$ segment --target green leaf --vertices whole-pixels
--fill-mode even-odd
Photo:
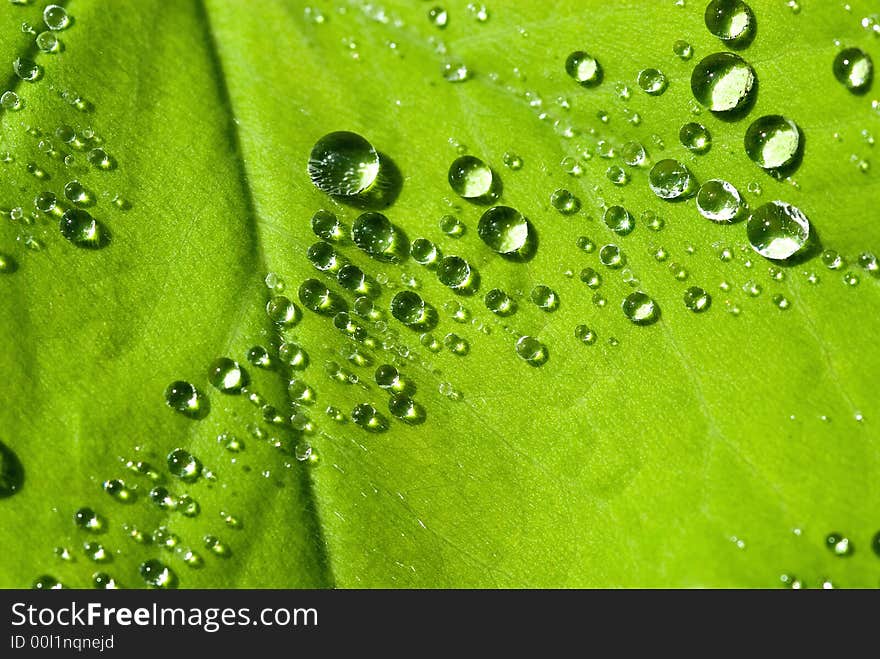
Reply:
[[[760,87],[748,116],[729,122],[698,109],[690,89],[691,70],[702,57],[726,48],[703,26],[704,3],[497,3],[482,23],[460,2],[446,3],[450,24],[442,31],[428,21],[425,2],[246,3],[69,2],[73,25],[57,33],[64,51],[39,55],[21,24],[41,25],[41,3],[0,9],[0,63],[31,56],[44,70],[38,82],[8,80],[24,107],[0,113],[0,172],[0,247],[19,267],[1,276],[0,437],[25,467],[21,491],[0,500],[1,586],[22,587],[47,574],[70,586],[90,587],[95,572],[108,572],[123,586],[142,587],[139,565],[156,557],[173,569],[181,587],[308,587],[777,586],[785,573],[809,585],[876,586],[879,564],[871,546],[877,523],[877,279],[855,263],[860,253],[879,249],[877,177],[867,136],[879,129],[871,94],[852,95],[831,75],[837,40],[880,57],[875,38],[860,23],[872,3],[804,3],[797,14],[783,1],[754,0],[758,37],[739,53],[755,68]],[[424,237],[475,265],[481,280],[475,296],[456,295],[410,258],[401,265],[375,261],[349,243],[338,252],[385,285],[376,305],[384,309],[409,280],[440,314],[435,340],[455,332],[470,345],[466,355],[425,347],[431,342],[395,320],[357,320],[377,342],[373,348],[350,340],[326,318],[307,310],[294,328],[278,330],[265,313],[267,273],[281,277],[292,300],[303,280],[317,277],[352,303],[353,297],[309,264],[310,217],[324,207],[350,226],[362,209],[325,196],[310,183],[305,164],[317,138],[336,129],[361,133],[400,171],[402,186],[385,213],[410,239]],[[700,181],[721,177],[737,186],[752,207],[778,198],[806,212],[824,247],[845,255],[847,267],[829,271],[815,253],[772,277],[769,262],[748,249],[744,222],[719,226],[700,217],[693,202],[663,203],[648,189],[647,170],[597,155],[599,139],[617,149],[638,139],[653,159],[680,158]],[[485,207],[459,199],[446,183],[449,165],[463,151],[485,159],[503,179],[502,201],[527,215],[540,236],[537,254],[525,264],[499,258],[479,238],[475,227]],[[253,390],[285,415],[291,412],[286,369],[261,370],[244,361],[250,346],[277,348],[281,341],[300,343],[310,366],[293,374],[316,393],[306,430],[271,424],[246,396],[221,394],[207,382],[208,366],[225,355],[247,366]],[[796,121],[806,139],[802,164],[785,180],[768,176],[746,157],[741,141],[751,119],[780,113]],[[110,234],[102,249],[80,249],[58,234],[58,214],[32,212],[41,191],[62,194],[71,179],[93,192],[90,211]],[[426,422],[411,426],[394,419],[373,371],[393,363],[414,385]],[[201,507],[195,518],[154,505],[148,493],[155,483],[125,466],[141,461],[154,465],[172,496],[191,495]],[[163,391],[174,380],[192,381],[208,399],[208,416],[193,420],[166,407]],[[117,166],[103,172],[55,132],[64,126],[93,131]],[[565,58],[584,49],[600,60],[605,78],[597,88],[580,87],[564,73]],[[635,287],[653,296],[662,311],[658,323],[638,327],[622,315],[620,302]],[[347,417],[359,403],[372,403],[390,421],[387,432],[371,433],[324,413],[331,406]],[[192,452],[212,475],[187,484],[169,474],[165,456],[178,447]],[[627,268],[612,271],[575,245],[579,236],[621,245]],[[678,129],[688,121],[702,121],[714,136],[710,153],[696,157],[678,143]],[[620,203],[638,219],[634,233],[618,238],[601,222],[602,205]],[[537,336],[549,349],[548,363],[534,368],[518,357],[513,346],[520,335]],[[483,294],[496,286],[520,298],[516,315],[497,318],[482,303]],[[644,67],[660,68],[669,80],[665,94],[649,97],[634,81]],[[686,310],[681,297],[692,284],[711,291],[713,306],[701,315]],[[106,533],[93,535],[74,525],[74,512],[90,506],[106,520]],[[567,188],[581,200],[581,211],[564,217],[550,205],[550,194]],[[134,542],[130,535],[163,527],[179,539],[175,548]],[[562,300],[549,314],[528,301],[535,285],[549,285]],[[121,504],[102,489],[114,477],[138,488],[135,502]],[[584,266],[601,272],[603,307],[577,276]],[[452,212],[468,227],[459,239],[443,234],[437,221]],[[107,564],[93,563],[82,550],[85,542],[101,542],[113,555]],[[457,84],[443,80],[443,65],[464,63],[473,77]],[[829,533],[844,534],[855,551],[839,558],[825,544]],[[592,154],[575,178],[559,163],[586,150]],[[242,438],[246,450],[231,454],[217,439],[222,432]],[[676,38],[691,42],[696,56],[682,61],[671,50]],[[217,556],[204,546],[206,534],[220,538],[232,555]],[[579,323],[591,326],[599,340],[586,346],[573,333]],[[632,179],[618,188],[604,174],[615,163]],[[641,215],[648,210],[664,218],[665,229],[653,232]],[[358,379],[355,384],[328,376],[330,362]],[[523,157],[520,171],[503,166],[505,151]],[[188,548],[204,557],[201,569],[185,564]],[[749,281],[763,288],[756,298],[742,290]],[[68,548],[75,561],[56,557],[55,547]],[[684,281],[672,275],[672,262],[687,271]]]

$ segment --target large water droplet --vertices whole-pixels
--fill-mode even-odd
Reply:
[[[622,302],[622,309],[624,314],[629,320],[638,325],[648,325],[654,323],[659,317],[659,308],[653,299],[643,292],[637,291],[628,295]]]
[[[72,208],[66,211],[60,220],[59,227],[62,235],[69,241],[79,247],[87,249],[99,249],[107,245],[109,241],[109,234],[101,224],[85,210]]]
[[[207,400],[193,384],[185,381],[174,381],[166,387],[164,394],[166,403],[170,408],[188,417],[197,419],[202,418],[207,412],[208,405]]]
[[[691,88],[696,100],[713,112],[729,112],[744,106],[749,99],[756,80],[754,71],[748,63],[736,54],[724,52],[709,55],[698,63],[694,69],[691,79]]]
[[[702,216],[710,220],[721,223],[730,223],[736,219],[742,208],[742,197],[736,188],[729,182],[717,179],[712,179],[704,183],[700,188],[696,198],[696,205]]]
[[[151,559],[142,563],[139,567],[139,573],[145,583],[150,587],[160,589],[172,589],[177,587],[178,581],[176,574],[167,565],[156,559]]]
[[[794,122],[780,115],[768,115],[755,120],[749,127],[745,134],[744,143],[747,155],[759,166],[766,169],[775,169],[787,166],[793,162],[797,154],[800,140],[798,127]]]
[[[682,199],[691,196],[696,190],[697,182],[687,167],[679,161],[671,159],[664,159],[656,163],[652,168],[649,174],[649,184],[652,191],[660,198],[669,200]]]
[[[202,464],[196,457],[184,449],[178,448],[170,452],[167,457],[167,465],[170,473],[175,476],[186,482],[192,482],[197,481],[202,472]]]
[[[531,366],[537,367],[543,365],[549,359],[549,351],[547,347],[535,337],[524,335],[519,338],[515,345],[515,350],[518,356]]]
[[[796,207],[781,201],[773,201],[759,207],[753,211],[747,223],[747,237],[753,249],[766,258],[776,260],[785,260],[795,255],[808,241],[810,234],[810,223],[806,216]]]
[[[713,0],[708,4],[704,17],[706,26],[711,33],[720,39],[734,43],[744,43],[752,39],[755,28],[755,19],[751,8],[741,0]]]
[[[0,499],[10,497],[21,489],[24,483],[25,471],[17,455],[13,452],[11,448],[4,443],[0,441]]]
[[[584,86],[593,86],[601,82],[602,75],[601,68],[597,60],[583,51],[575,51],[568,56],[565,63],[565,70],[572,79]]]
[[[17,77],[26,82],[32,82],[38,80],[42,73],[42,68],[32,60],[26,57],[17,57],[13,62],[13,70]]]
[[[466,155],[458,158],[451,164],[448,174],[448,182],[452,189],[461,197],[467,199],[481,199],[488,198],[492,195],[494,184],[494,176],[491,168],[481,160],[473,156]]]
[[[479,221],[477,232],[482,241],[491,249],[499,254],[511,256],[525,256],[529,254],[532,240],[530,223],[518,210],[505,206],[495,206],[484,212]]]
[[[847,48],[838,53],[833,62],[833,70],[835,77],[851,91],[855,93],[861,93],[867,91],[871,85],[873,74],[873,65],[870,56],[859,48]]]
[[[308,173],[314,185],[324,192],[331,195],[353,196],[365,191],[373,185],[379,175],[380,161],[377,151],[366,139],[356,133],[345,131],[338,131],[326,135],[317,141],[311,152],[308,163]]]
[[[43,11],[43,20],[46,26],[51,30],[57,31],[62,30],[69,26],[71,19],[64,7],[54,4],[50,4],[45,7]]]
[[[208,380],[214,387],[224,393],[236,394],[241,392],[242,388],[247,384],[248,380],[247,372],[235,361],[226,357],[222,357],[215,360],[210,366],[208,372]]]

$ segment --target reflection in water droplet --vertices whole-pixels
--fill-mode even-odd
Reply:
[[[603,214],[603,221],[612,231],[618,235],[627,235],[635,228],[635,220],[629,211],[622,206],[614,205],[608,207]]]
[[[743,43],[751,38],[754,30],[755,19],[751,8],[741,0],[712,0],[707,6],[704,17],[706,26],[710,33],[722,40],[726,41]]]
[[[729,223],[734,221],[740,213],[742,206],[742,198],[738,190],[729,182],[718,179],[712,179],[704,183],[700,188],[696,197],[696,203],[698,210],[702,216],[715,222],[724,223]]]
[[[711,136],[709,131],[702,124],[695,122],[690,122],[683,125],[679,132],[679,139],[682,145],[694,153],[701,154],[708,152],[711,147]]]
[[[59,224],[61,234],[69,241],[78,247],[89,249],[99,249],[105,246],[109,241],[109,235],[102,225],[85,210],[72,208],[64,212]]]
[[[597,60],[585,52],[581,51],[575,51],[568,56],[565,63],[565,70],[572,79],[584,86],[591,86],[597,84],[601,81],[601,69]]]
[[[167,465],[170,473],[175,476],[186,482],[194,482],[198,479],[202,472],[202,464],[196,457],[184,449],[179,448],[170,452],[167,457]]]
[[[518,356],[531,366],[537,367],[546,363],[549,357],[549,351],[546,346],[535,337],[524,335],[519,338],[515,345],[515,350]]]
[[[833,72],[838,81],[855,93],[867,91],[871,84],[873,76],[873,65],[870,56],[859,48],[847,48],[838,53],[833,62]]]
[[[222,357],[215,360],[208,369],[208,380],[214,387],[224,393],[236,394],[241,392],[243,386],[247,385],[248,379],[247,372],[235,361],[225,357]]]
[[[799,147],[799,130],[796,124],[791,120],[779,115],[770,115],[761,117],[753,122],[746,131],[744,142],[746,152],[750,159],[762,168],[769,169],[777,169],[791,164],[795,158]]]
[[[641,291],[637,291],[630,294],[623,300],[622,309],[625,316],[634,323],[640,325],[648,325],[654,323],[659,317],[659,308],[651,297]]]
[[[687,167],[679,161],[671,159],[665,159],[656,163],[652,168],[649,175],[649,184],[652,191],[661,199],[671,200],[687,198],[695,192],[697,187],[697,182]]]
[[[539,308],[547,312],[552,312],[559,308],[560,300],[558,294],[550,288],[544,285],[538,285],[533,288],[530,295],[531,301]]]
[[[586,325],[582,325],[575,326],[574,334],[577,339],[586,345],[591,345],[595,343],[597,339],[596,333]]]
[[[651,95],[661,95],[666,89],[668,84],[665,74],[654,68],[646,68],[639,72],[637,80],[639,87],[645,92]]]
[[[207,401],[193,384],[185,381],[174,381],[166,387],[164,394],[166,403],[170,408],[182,414],[191,418],[201,418],[207,409]]]
[[[473,156],[468,155],[457,158],[451,165],[448,174],[448,182],[455,193],[466,199],[473,199],[488,198],[493,189],[494,181],[493,173],[490,167],[481,160]]]
[[[699,62],[694,68],[691,79],[691,89],[697,101],[713,112],[729,112],[744,106],[751,96],[756,78],[753,68],[739,56],[732,53],[723,52],[710,55]]]
[[[708,310],[711,305],[711,297],[709,293],[702,288],[697,286],[687,288],[684,294],[684,303],[686,308],[696,313],[699,313]]]
[[[793,256],[806,244],[810,234],[810,222],[798,208],[781,201],[772,201],[754,210],[747,223],[747,237],[753,249],[766,258],[776,260],[784,260]]]
[[[353,196],[365,191],[373,185],[379,174],[380,160],[378,154],[372,145],[360,135],[345,130],[328,134],[318,140],[312,150],[308,162],[308,173],[314,185],[324,192],[331,195]]]

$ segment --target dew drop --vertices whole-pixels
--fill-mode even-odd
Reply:
[[[0,108],[7,111],[18,111],[23,105],[22,100],[16,92],[10,90],[8,91],[4,91],[0,97]]]
[[[828,269],[835,270],[842,268],[845,264],[845,260],[843,258],[837,251],[829,249],[822,252],[821,259],[823,263]]]
[[[547,312],[552,312],[558,309],[560,302],[558,294],[546,285],[538,285],[533,288],[530,294],[531,301],[539,308]]]
[[[725,52],[708,55],[696,65],[691,76],[691,89],[697,101],[712,112],[729,112],[744,106],[749,99],[756,80],[754,71],[748,63],[736,54]]]
[[[408,253],[409,246],[402,233],[389,220],[384,214],[377,212],[367,212],[359,215],[352,226],[351,235],[354,242],[359,248],[372,257],[380,261],[397,262],[404,260]]]
[[[556,190],[551,194],[550,201],[552,206],[562,215],[571,215],[577,213],[581,207],[581,203],[577,196],[576,196],[566,189],[561,188]]]
[[[442,65],[441,73],[444,79],[448,82],[455,83],[464,82],[470,79],[473,76],[470,70],[464,63],[458,62],[448,62]]]
[[[443,342],[450,352],[458,356],[464,356],[468,354],[470,350],[470,346],[467,340],[455,333],[448,333],[444,338]]]
[[[622,309],[625,316],[633,323],[639,325],[648,325],[657,321],[660,315],[659,308],[653,299],[643,292],[637,291],[628,295],[622,302]]]
[[[597,60],[583,51],[575,51],[568,56],[565,63],[565,70],[571,78],[583,86],[593,86],[601,82],[602,75],[600,66]]]
[[[477,278],[476,272],[464,258],[457,256],[447,256],[442,259],[438,265],[436,270],[438,279],[441,283],[457,292],[464,294],[469,294],[476,288]]]
[[[535,337],[524,335],[517,340],[515,346],[515,351],[518,356],[531,366],[537,367],[543,365],[549,359],[549,351],[546,346]]]
[[[63,237],[78,247],[89,249],[99,249],[105,246],[109,241],[109,235],[102,225],[86,211],[81,209],[68,209],[63,215],[58,226]]]
[[[711,305],[711,295],[701,287],[695,286],[687,288],[683,296],[685,307],[693,312],[698,313],[708,310]]]
[[[668,84],[665,74],[654,68],[646,68],[638,73],[637,82],[640,88],[649,95],[661,95],[666,89]]]
[[[844,85],[851,91],[855,93],[861,93],[867,91],[871,84],[873,75],[873,65],[870,56],[859,48],[847,48],[838,53],[833,62],[833,72],[838,81]]]
[[[843,278],[844,283],[848,286],[853,287],[857,286],[859,284],[860,280],[858,275],[852,272],[847,272]]]
[[[50,31],[43,31],[38,34],[35,39],[35,43],[40,51],[47,54],[56,53],[61,50],[61,43],[55,34]]]
[[[371,187],[378,178],[380,166],[380,158],[374,147],[364,138],[356,133],[345,131],[339,131],[325,135],[317,141],[311,152],[308,163],[308,173],[314,185],[323,192],[332,195],[351,196],[359,194]]]
[[[167,565],[156,559],[151,559],[142,563],[139,567],[139,574],[148,587],[160,589],[173,589],[177,587],[178,581],[176,574]]]
[[[590,267],[586,267],[580,271],[580,280],[592,289],[600,288],[602,281],[601,275],[597,271]]]
[[[374,406],[368,403],[361,403],[354,407],[351,414],[352,421],[357,425],[368,432],[377,433],[386,431],[389,428],[387,419],[382,415],[378,411]]]
[[[709,131],[702,124],[695,122],[690,122],[683,125],[679,132],[679,139],[682,145],[693,153],[700,154],[705,154],[711,147],[711,136]]]
[[[704,183],[700,188],[696,198],[696,204],[699,212],[704,218],[720,223],[731,223],[737,218],[743,207],[742,198],[738,190],[729,182],[717,179],[712,179]]]
[[[629,181],[629,175],[620,167],[616,165],[609,166],[605,171],[606,178],[614,184],[620,186],[626,185]]]
[[[410,328],[421,330],[431,330],[437,323],[437,313],[432,306],[425,302],[420,295],[413,291],[407,291],[397,292],[390,303],[390,309],[392,316]]]
[[[164,394],[166,403],[170,408],[182,414],[191,418],[202,418],[206,412],[207,406],[207,401],[194,385],[185,381],[174,381],[166,387]]]
[[[196,457],[184,449],[178,448],[170,452],[167,457],[167,465],[170,473],[175,476],[186,482],[194,482],[198,479],[202,472],[202,464]]]
[[[136,499],[136,492],[134,488],[130,487],[121,479],[112,479],[104,482],[103,487],[104,491],[117,501],[121,503],[133,503]]]
[[[626,261],[625,256],[620,248],[614,244],[607,244],[602,247],[599,252],[599,262],[608,267],[614,269],[622,268]]]
[[[491,168],[481,160],[473,156],[465,155],[458,158],[451,164],[448,174],[448,181],[450,186],[456,194],[466,199],[478,199],[490,197],[494,187],[494,177]]]
[[[806,216],[796,207],[781,201],[773,201],[759,207],[753,211],[747,222],[747,236],[752,248],[762,256],[774,260],[785,260],[795,255],[808,241],[810,234],[810,223]]]
[[[491,290],[485,295],[484,302],[487,309],[498,316],[504,317],[512,315],[516,312],[517,304],[505,291],[496,288]]]
[[[417,425],[423,423],[427,417],[424,408],[409,396],[405,394],[395,394],[389,400],[388,408],[393,417],[410,425]]]
[[[603,221],[609,229],[611,229],[615,234],[623,236],[631,233],[635,226],[635,221],[631,213],[622,206],[615,205],[607,207],[603,215]]]
[[[586,345],[591,345],[595,343],[597,339],[596,333],[589,327],[586,325],[582,324],[575,327],[574,334],[579,341]]]
[[[777,294],[772,297],[772,301],[775,306],[781,310],[786,310],[790,308],[791,304],[789,300],[783,294]]]
[[[503,154],[502,160],[506,167],[514,171],[519,170],[523,167],[523,159],[517,154],[513,152],[508,151]]]
[[[211,384],[223,393],[236,394],[241,392],[243,387],[248,383],[248,376],[246,371],[235,361],[226,357],[222,357],[215,360],[210,366],[208,370],[208,379]]]
[[[621,157],[626,164],[633,167],[640,167],[646,164],[647,160],[647,153],[643,145],[636,141],[631,141],[624,144],[621,150]]]
[[[853,545],[847,537],[839,533],[833,532],[826,536],[825,543],[829,550],[837,556],[842,557],[850,556],[854,553],[854,549]]]
[[[71,19],[64,7],[54,4],[50,4],[45,7],[43,11],[43,20],[45,24],[50,30],[59,31],[64,29],[70,25]]]
[[[300,301],[307,309],[324,316],[334,316],[338,313],[347,309],[347,305],[344,299],[333,292],[321,282],[315,279],[307,279],[300,286],[298,290],[298,294]]]
[[[452,238],[459,238],[465,235],[466,229],[465,225],[456,217],[452,215],[444,215],[439,221],[438,226],[443,233]]]
[[[448,23],[448,13],[442,6],[435,6],[428,10],[428,18],[432,25],[438,28],[442,29],[446,27]]]
[[[755,18],[751,8],[741,0],[712,0],[708,5],[704,16],[705,24],[710,33],[722,40],[737,43],[745,43],[753,37]]]
[[[659,198],[668,200],[683,199],[692,195],[696,190],[697,182],[687,167],[679,161],[671,159],[665,159],[656,163],[652,168],[649,175],[649,184],[651,189]]]
[[[31,59],[24,57],[17,57],[13,62],[13,68],[15,75],[23,81],[30,82],[36,81],[42,75],[42,68]]]
[[[314,234],[323,239],[332,242],[339,242],[343,241],[346,235],[345,227],[341,223],[333,212],[327,210],[321,209],[314,214],[311,220],[311,227]]]
[[[761,117],[753,122],[746,131],[744,142],[746,152],[751,160],[764,169],[776,169],[787,166],[793,162],[797,154],[800,140],[798,127],[794,122],[780,115],[769,115]]]
[[[107,524],[105,519],[97,513],[92,508],[84,507],[77,510],[74,514],[74,522],[77,527],[88,532],[97,534],[105,532]]]
[[[430,267],[436,265],[439,261],[442,255],[438,247],[432,242],[424,238],[417,238],[412,243],[410,249],[411,255],[415,261],[421,265]]]
[[[104,572],[97,572],[92,575],[92,584],[94,589],[101,589],[110,590],[119,588],[117,581],[110,575]]]
[[[82,184],[76,180],[72,180],[64,185],[64,194],[67,199],[73,203],[82,206],[87,206],[94,203],[94,195]]]
[[[63,585],[56,578],[49,575],[42,575],[35,580],[32,585],[32,588],[38,590],[54,590],[63,589]]]
[[[690,43],[684,40],[676,40],[673,44],[673,53],[682,60],[689,60],[693,55],[693,49]]]

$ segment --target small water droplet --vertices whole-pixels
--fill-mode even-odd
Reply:
[[[361,403],[354,407],[351,414],[352,421],[357,425],[368,432],[377,433],[386,431],[389,428],[387,419],[382,415],[378,411],[374,406],[368,403]]]
[[[628,210],[621,206],[614,205],[608,207],[603,214],[603,221],[615,234],[623,236],[631,233],[635,226],[635,221],[632,215]]]
[[[556,190],[551,194],[550,201],[552,206],[562,215],[571,215],[577,213],[581,207],[581,202],[576,196],[566,189],[561,188]]]
[[[488,310],[497,315],[504,317],[512,315],[516,312],[516,302],[504,291],[498,288],[490,290],[485,296],[484,301]]]
[[[74,514],[74,522],[77,527],[88,532],[98,534],[106,531],[107,523],[105,519],[91,508],[87,507],[83,507],[78,509]]]
[[[109,235],[105,228],[91,214],[84,210],[72,208],[64,212],[59,224],[59,228],[63,237],[78,247],[89,249],[99,249],[107,245],[109,241]]]
[[[164,394],[166,403],[170,408],[188,417],[197,419],[203,417],[207,410],[208,405],[207,400],[195,386],[188,382],[179,380],[173,382],[166,387]]]
[[[690,286],[685,292],[683,297],[686,308],[696,313],[702,312],[708,310],[711,305],[711,296],[707,291],[700,287],[696,286]]]
[[[597,335],[591,328],[582,324],[575,327],[574,334],[577,339],[586,345],[591,345],[595,343],[597,339]]]
[[[665,75],[660,71],[654,68],[646,68],[638,73],[637,82],[640,88],[649,95],[660,95],[666,90],[668,83]]]
[[[315,279],[307,279],[299,286],[298,293],[300,301],[306,308],[318,314],[331,317],[348,308],[346,302],[321,282]],[[287,300],[291,307],[296,308]],[[295,313],[298,317],[298,309]]]
[[[860,280],[858,275],[852,272],[848,272],[844,275],[843,280],[845,284],[851,287],[857,286],[859,284]]]
[[[71,19],[64,7],[54,4],[50,4],[45,7],[43,11],[43,20],[45,24],[50,30],[59,31],[68,27],[71,23]]]
[[[438,319],[436,310],[431,305],[424,301],[420,295],[413,291],[406,290],[396,293],[390,304],[390,309],[392,316],[410,328],[420,330],[429,330],[436,326]]]
[[[510,169],[515,171],[521,169],[523,166],[523,161],[521,157],[515,153],[511,152],[505,152],[502,158],[503,163]]]
[[[608,267],[614,269],[621,268],[626,263],[626,259],[621,249],[616,244],[607,244],[602,247],[599,252],[599,262]]]
[[[679,139],[681,144],[694,153],[701,154],[708,152],[711,147],[711,136],[708,130],[702,124],[695,122],[690,122],[683,125],[679,132]]]
[[[10,90],[8,91],[4,91],[0,97],[0,108],[7,111],[17,111],[23,107],[23,102],[16,92]]]
[[[460,238],[465,235],[466,229],[465,225],[456,217],[452,215],[444,215],[439,221],[438,226],[443,233],[452,238]]]
[[[682,60],[689,60],[693,55],[693,49],[690,43],[684,40],[676,40],[673,44],[673,53]]]
[[[167,565],[156,559],[151,559],[142,563],[139,567],[139,573],[144,582],[150,587],[160,589],[172,589],[177,587],[178,581],[176,574]]]
[[[481,160],[473,156],[467,155],[458,158],[451,164],[448,174],[448,182],[453,191],[464,199],[483,199],[488,198],[492,195],[494,184],[494,176],[491,168]]]
[[[448,23],[448,12],[441,6],[435,6],[428,10],[428,20],[436,27],[442,29],[446,27]]]
[[[470,294],[475,290],[478,282],[478,278],[476,272],[466,260],[458,256],[447,256],[440,261],[436,269],[438,280],[444,285],[461,294]]]
[[[208,370],[208,380],[214,387],[224,393],[235,394],[240,393],[242,389],[248,382],[248,376],[246,371],[235,361],[225,357],[222,357],[215,360],[210,366]]]
[[[552,312],[558,309],[560,302],[558,294],[546,285],[538,285],[533,288],[530,294],[531,301],[539,308],[547,312]]]
[[[42,73],[42,68],[32,60],[26,57],[17,57],[13,62],[13,70],[17,77],[26,82],[33,82],[40,78]]]
[[[517,340],[515,346],[515,351],[518,356],[531,366],[537,367],[543,365],[549,359],[549,351],[547,347],[535,337],[524,335]]]
[[[825,542],[830,551],[837,556],[842,557],[846,557],[852,555],[854,552],[854,546],[848,538],[842,534],[833,532],[826,536]]]
[[[368,255],[378,260],[396,263],[404,260],[408,254],[409,246],[402,232],[390,222],[384,214],[377,212],[368,212],[360,214],[352,225],[351,236],[355,244]]]

